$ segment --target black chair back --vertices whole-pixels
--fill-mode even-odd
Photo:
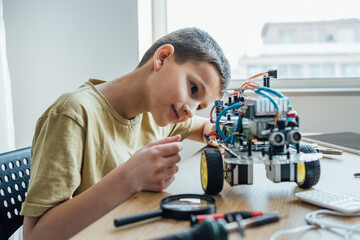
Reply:
[[[31,162],[30,157],[31,147],[26,148],[4,153],[0,154],[0,200],[1,198],[0,207],[0,239],[8,239],[23,223],[23,217],[20,216],[21,204],[25,199],[30,177],[30,164]]]

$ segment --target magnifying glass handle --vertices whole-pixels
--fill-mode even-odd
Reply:
[[[114,225],[117,227],[132,223],[139,221],[144,220],[162,215],[162,210],[161,209],[154,211],[140,214],[136,215],[129,216],[121,218],[118,218],[114,220]]]

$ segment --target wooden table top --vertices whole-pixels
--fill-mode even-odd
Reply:
[[[189,222],[158,218],[151,219],[118,228],[114,227],[113,222],[115,218],[142,213],[159,209],[159,201],[168,195],[190,193],[203,194],[200,179],[200,151],[188,159],[183,159],[179,164],[179,171],[173,184],[161,193],[147,192],[140,192],[74,236],[73,239],[153,239],[190,230]],[[223,213],[237,211],[261,211],[266,212],[285,211],[287,216],[278,222],[256,228],[246,230],[245,234],[247,239],[269,239],[272,234],[279,230],[298,227],[306,225],[305,215],[310,212],[321,208],[297,200],[293,194],[302,190],[293,182],[274,183],[267,179],[264,164],[255,164],[253,185],[243,185],[231,187],[224,181],[224,187],[221,193],[214,196],[217,202],[217,213]],[[345,152],[343,155],[326,155],[320,160],[321,166],[321,176],[318,184],[312,188],[335,193],[360,198],[360,179],[353,176],[356,171],[360,173],[360,156]],[[299,234],[288,235],[278,239],[340,239],[339,236],[324,230],[314,230]],[[360,217],[346,218],[332,218],[331,221],[340,221],[346,224],[360,224]],[[240,239],[240,234],[235,232],[230,234],[229,239]]]

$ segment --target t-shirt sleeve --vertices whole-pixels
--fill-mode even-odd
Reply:
[[[39,119],[36,126],[31,152],[31,168],[30,181],[26,198],[22,206],[21,215],[37,217],[43,214],[51,208],[71,198],[73,194],[81,182],[81,172],[83,149],[85,137],[85,133],[82,127],[73,119],[63,114],[56,113],[52,113],[47,116]]]
[[[196,125],[196,116],[194,116],[194,117],[185,122],[177,123],[173,125],[172,126],[171,130],[168,136],[174,136],[178,134],[181,134],[181,139],[183,140],[189,136],[195,129]]]

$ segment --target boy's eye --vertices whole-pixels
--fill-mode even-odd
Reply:
[[[194,83],[190,82],[190,86],[191,92],[192,94],[196,94],[198,92],[198,88]]]

